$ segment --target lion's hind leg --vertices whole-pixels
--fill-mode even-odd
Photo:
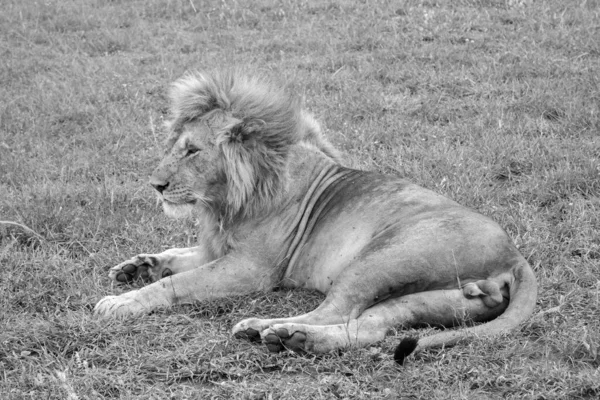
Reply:
[[[332,296],[328,295],[324,302],[319,305],[315,310],[301,315],[287,318],[261,319],[262,318],[249,318],[241,321],[232,328],[232,332],[237,338],[249,340],[253,342],[257,342],[261,341],[261,332],[274,325],[281,324],[292,324],[308,326],[331,326],[339,324],[343,324],[356,318],[356,308],[350,302],[346,302],[347,306],[345,307],[338,306],[336,302],[332,300]]]
[[[310,312],[299,316],[287,318],[264,319],[256,318],[249,318],[241,321],[232,328],[232,332],[236,338],[248,340],[252,342],[261,342],[261,332],[270,327],[280,324],[294,324],[300,326],[334,326],[343,321],[348,321],[352,319],[345,315],[341,315],[337,312],[328,312],[320,307]]]
[[[451,290],[440,290],[417,293],[387,300],[366,310],[357,318],[342,324],[328,325],[310,325],[282,321],[269,327],[261,333],[262,340],[272,352],[280,351],[286,348],[298,352],[323,353],[342,348],[353,347],[362,347],[383,340],[390,329],[394,327],[408,327],[418,325],[451,326],[490,319],[502,313],[509,302],[505,299],[491,307],[487,305],[482,296],[466,296],[462,288]]]

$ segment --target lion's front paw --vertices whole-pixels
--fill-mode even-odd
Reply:
[[[302,354],[312,351],[312,342],[309,338],[309,333],[294,324],[282,324],[280,325],[274,325],[261,333],[262,339],[270,352],[279,352],[285,349],[291,350],[297,353]]]
[[[153,255],[148,255],[142,254],[136,256],[131,259],[111,268],[109,272],[109,278],[122,283],[130,283],[139,279],[145,282],[153,282],[173,274],[170,269],[163,266],[164,263],[157,257]]]
[[[101,299],[96,305],[94,309],[94,314],[103,317],[122,317],[133,316],[143,314],[149,312],[149,307],[137,299],[136,299],[135,291],[116,296],[107,296]]]

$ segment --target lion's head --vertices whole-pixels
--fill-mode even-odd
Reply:
[[[260,78],[247,78],[234,70],[212,74],[196,73],[187,75],[174,83],[171,90],[171,118],[166,124],[169,131],[166,155],[152,175],[151,182],[160,194],[165,212],[172,216],[188,215],[198,208],[208,209],[226,220],[252,215],[273,201],[285,183],[285,171],[287,158],[292,146],[301,141],[317,147],[327,156],[336,159],[337,154],[333,148],[322,136],[318,125],[312,117],[301,109],[297,101],[284,90]]]

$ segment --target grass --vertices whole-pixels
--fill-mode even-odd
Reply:
[[[4,0],[0,24],[0,221],[0,244],[0,399],[191,398],[514,399],[590,399],[600,397],[600,1],[462,0],[348,1],[234,0],[32,1]],[[390,353],[406,332],[397,331],[375,346],[316,357],[302,357],[290,354],[269,355],[265,349],[230,337],[231,325],[248,316],[288,316],[313,308],[323,297],[317,293],[284,291],[186,306],[123,322],[94,320],[90,312],[100,297],[130,289],[111,286],[106,276],[108,268],[135,254],[188,245],[193,239],[192,227],[165,219],[146,180],[161,154],[162,138],[160,125],[167,108],[165,93],[169,83],[190,69],[248,64],[287,82],[328,129],[328,137],[347,154],[347,165],[402,175],[490,216],[506,228],[536,271],[540,287],[536,315],[518,331],[503,337],[421,354],[400,368],[393,363]]]

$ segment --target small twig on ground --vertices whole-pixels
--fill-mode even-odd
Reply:
[[[532,316],[532,319],[536,319],[540,318],[545,315],[555,313],[559,313],[561,310],[561,305],[554,307],[544,310],[543,310]]]

